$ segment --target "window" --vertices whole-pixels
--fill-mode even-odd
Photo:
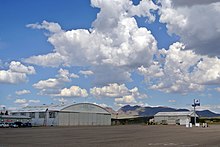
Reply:
[[[30,112],[29,115],[29,117],[34,118],[35,118],[35,113],[34,112]]]
[[[55,118],[55,112],[49,112],[49,118]]]
[[[26,116],[26,113],[22,112],[21,111],[20,115],[25,116]]]
[[[43,112],[39,112],[39,118],[45,118],[46,115],[45,114],[47,113]]]

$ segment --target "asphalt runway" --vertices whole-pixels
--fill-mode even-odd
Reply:
[[[147,147],[145,146],[159,147],[163,146],[167,147],[171,146],[184,147],[199,147],[203,146],[212,147],[216,147],[220,146],[220,125],[213,125],[207,128],[201,128],[195,127],[191,128],[187,128],[183,126],[179,126],[159,125],[155,126],[139,125],[126,125],[122,126],[110,126],[88,127],[44,127],[22,128],[0,128],[0,147],[23,147],[40,146],[63,147],[67,146],[76,147]]]

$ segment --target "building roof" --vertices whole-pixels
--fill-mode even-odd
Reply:
[[[192,111],[186,111],[182,112],[159,112],[153,116],[189,116],[194,117],[194,112]],[[198,117],[197,113],[196,116],[197,117]]]
[[[11,113],[16,112],[38,112],[55,111],[74,112],[91,112],[102,113],[106,113],[110,114],[107,110],[98,105],[93,104],[89,103],[73,103],[71,104],[61,104],[57,105],[53,104],[49,105],[33,106],[30,106],[24,107],[20,109],[14,111]],[[94,110],[94,107],[99,108]],[[73,107],[75,108],[72,108]]]
[[[57,104],[59,105],[55,104],[50,104],[52,105],[48,105],[34,106],[27,106],[17,110],[11,112],[45,112],[46,110],[51,111],[59,111],[64,108],[70,105],[64,104]]]

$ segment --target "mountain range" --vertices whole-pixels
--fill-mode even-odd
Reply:
[[[112,114],[125,115],[142,116],[140,117],[147,116],[154,116],[156,113],[161,112],[174,112],[187,111],[191,111],[187,109],[179,109],[167,107],[162,106],[154,107],[144,107],[136,105],[137,106],[124,105],[126,106],[121,107],[118,111],[114,111],[114,110],[110,108],[105,108]],[[220,117],[220,114],[215,113],[209,110],[204,110],[200,111],[196,111],[197,114],[201,117]]]

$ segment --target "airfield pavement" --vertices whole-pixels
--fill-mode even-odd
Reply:
[[[22,147],[41,146],[62,147],[66,146],[77,147],[140,147],[153,146],[151,147],[163,146],[170,147],[168,146],[187,147],[199,147],[203,146],[212,147],[216,147],[220,146],[220,125],[211,125],[210,127],[206,128],[199,127],[187,128],[183,126],[157,125],[153,126],[141,125],[124,125],[120,126],[111,126],[81,127],[43,127],[21,128],[0,128],[0,147]]]

